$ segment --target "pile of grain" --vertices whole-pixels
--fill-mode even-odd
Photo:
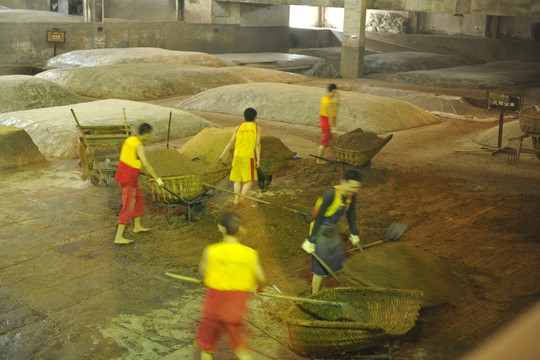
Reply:
[[[153,149],[146,152],[146,156],[149,162],[159,177],[179,176],[186,175],[197,175],[207,173],[206,169],[196,162],[190,160],[190,158],[179,153],[175,150],[171,149]]]
[[[221,167],[221,164],[217,161],[233,134],[234,128],[213,128],[208,127],[199,132],[199,133],[183,145],[177,152],[183,155],[189,159],[197,163],[201,166],[209,170],[213,170]]]
[[[261,136],[261,159],[280,160],[278,161],[289,159],[297,153],[292,151],[282,143],[280,139],[272,136]]]
[[[337,137],[333,138],[330,142],[330,146],[345,150],[366,151],[374,148],[381,144],[384,140],[376,135],[375,133],[364,131],[359,128],[347,133]]]
[[[205,128],[176,151],[208,170],[213,170],[223,166],[217,160],[230,140],[235,128]],[[296,154],[283,144],[280,139],[272,136],[261,136],[261,159],[280,160],[278,161],[289,159]],[[232,150],[230,156],[222,160],[230,162],[232,159]]]
[[[384,288],[407,289],[414,289],[423,291],[424,295],[422,302],[423,307],[435,306],[447,302],[454,296],[458,295],[459,291],[462,286],[462,281],[441,259],[421,250],[402,244],[394,243],[375,247],[356,254],[345,261],[344,269],[348,280],[352,283],[360,286],[365,285]]]

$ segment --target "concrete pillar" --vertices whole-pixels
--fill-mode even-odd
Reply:
[[[83,14],[85,22],[90,23],[103,22],[104,16],[104,7],[103,0],[83,0]]]
[[[58,13],[63,13],[61,14],[69,15],[69,7],[68,0],[58,0]]]
[[[492,16],[486,15],[485,18],[484,32],[483,37],[486,38],[497,38],[498,34],[499,18],[498,16]]]
[[[363,72],[365,45],[365,30],[367,6],[367,0],[345,0],[344,7],[344,18],[343,35],[341,57],[341,76],[347,78],[358,78],[362,76]]]

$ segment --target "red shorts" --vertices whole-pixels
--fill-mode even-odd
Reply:
[[[241,347],[246,347],[246,344],[242,337],[242,333],[246,330],[243,323],[243,317],[246,311],[246,303],[250,295],[248,291],[222,291],[209,288],[206,288],[207,292],[203,305],[202,316],[199,326],[196,341],[198,347],[203,350],[210,352],[215,350],[216,343],[222,333],[226,333],[230,338],[232,350],[235,350]]]
[[[319,144],[323,146],[327,147],[329,146],[329,142],[332,138],[332,135],[328,117],[320,115],[319,120],[319,124],[322,132],[321,139]]]

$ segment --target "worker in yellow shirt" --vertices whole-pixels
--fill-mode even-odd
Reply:
[[[319,123],[322,133],[320,141],[320,145],[318,151],[318,158],[316,162],[318,164],[325,164],[328,162],[319,158],[323,158],[327,147],[329,146],[329,142],[332,138],[332,129],[336,127],[337,105],[334,99],[338,95],[337,86],[334,84],[330,84],[326,95],[320,99],[319,119]]]
[[[234,151],[230,179],[234,184],[234,192],[247,196],[254,182],[258,180],[257,170],[260,166],[261,147],[260,143],[261,133],[261,128],[255,123],[257,114],[256,110],[252,108],[247,108],[244,112],[244,116],[245,122],[237,126],[229,142],[218,159],[220,162],[227,157],[230,149],[234,144]],[[235,194],[234,201],[234,205],[239,204],[240,200],[239,196]]]
[[[163,181],[158,177],[149,163],[146,157],[143,143],[150,138],[152,130],[151,124],[143,123],[139,128],[138,135],[128,137],[124,142],[121,151],[118,168],[114,179],[121,185],[123,193],[122,198],[123,207],[118,216],[118,227],[114,243],[119,245],[132,243],[133,241],[123,237],[126,226],[130,223],[132,218],[134,218],[134,233],[145,232],[151,230],[141,225],[140,218],[144,213],[145,203],[145,199],[138,181],[139,174],[142,168],[155,179],[159,186],[164,186]]]
[[[213,354],[217,342],[222,332],[228,334],[233,349],[239,360],[251,360],[252,356],[242,336],[244,329],[243,318],[247,311],[247,302],[252,291],[256,290],[265,280],[265,275],[260,265],[257,251],[239,242],[246,232],[243,221],[239,216],[233,213],[227,213],[221,218],[218,228],[222,235],[222,241],[209,245],[204,251],[199,266],[199,272],[204,276],[205,296],[203,303],[202,315],[196,338],[196,344],[201,350],[201,360],[208,360],[213,359]]]

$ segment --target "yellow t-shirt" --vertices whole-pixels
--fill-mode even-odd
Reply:
[[[331,97],[325,96],[321,98],[320,103],[320,108],[319,113],[320,115],[328,117],[332,117],[336,116],[336,103],[330,98]],[[329,114],[328,115],[327,110],[328,104],[331,104],[331,113]]]
[[[237,127],[236,134],[234,156],[254,158],[255,156],[255,148],[257,140],[257,125],[253,122],[244,122]]]
[[[256,264],[258,257],[257,251],[247,246],[237,243],[220,242],[207,246],[208,261],[204,277],[204,284],[212,289],[230,291],[250,291],[257,286]]]
[[[137,147],[142,144],[141,140],[136,136],[131,136],[126,139],[122,147],[120,156],[119,160],[129,166],[136,169],[142,169],[142,162],[138,159],[136,151]]]

